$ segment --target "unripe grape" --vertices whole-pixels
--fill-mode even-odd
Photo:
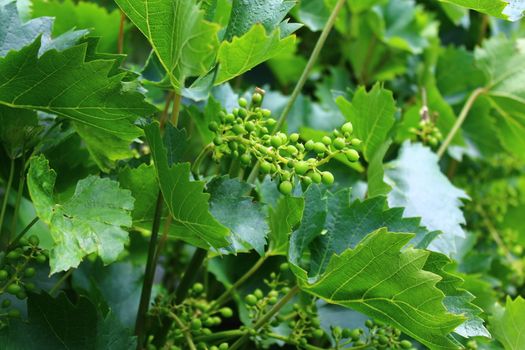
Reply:
[[[281,272],[285,272],[289,270],[289,264],[285,262],[285,263],[280,264],[279,268]]]
[[[277,304],[278,300],[279,299],[275,297],[271,297],[268,299],[268,303],[271,305],[273,305]]]
[[[341,130],[345,133],[351,134],[353,131],[353,126],[351,122],[348,122],[342,125]]]
[[[358,160],[360,156],[359,157],[359,153],[356,150],[352,149],[348,149],[345,153],[346,158],[351,162],[354,162]]]
[[[252,132],[255,131],[256,127],[254,123],[250,121],[247,121],[245,124],[245,128],[248,132]]]
[[[342,138],[338,137],[333,141],[333,145],[335,149],[340,150],[346,147],[346,141]]]
[[[292,145],[288,145],[286,149],[290,154],[295,155],[299,152],[298,151],[296,147]]]
[[[0,281],[6,280],[8,277],[8,272],[5,270],[0,270]]]
[[[197,283],[199,282],[195,283],[192,287],[192,289],[195,293],[199,294],[203,292],[204,291],[204,287],[202,283]]]
[[[332,139],[328,136],[323,136],[322,141],[322,143],[326,145],[330,145],[332,143]]]
[[[289,138],[291,142],[295,143],[296,142],[299,140],[299,134],[295,133],[292,133]]]
[[[15,295],[21,291],[22,289],[18,284],[12,283],[6,289],[6,291],[10,294]]]
[[[213,324],[216,325],[220,325],[222,323],[222,319],[220,317],[216,316],[212,318]]]
[[[386,336],[382,335],[381,334],[378,338],[379,344],[383,345],[387,345],[389,341],[389,340]]]
[[[307,162],[303,161],[299,161],[294,164],[295,172],[300,175],[304,175],[309,169],[309,165]]]
[[[221,343],[219,346],[219,350],[228,350],[229,346],[229,344],[227,343]]]
[[[227,307],[224,307],[219,310],[219,311],[224,318],[229,318],[233,316],[233,312],[231,308]]]
[[[322,175],[322,181],[325,185],[329,185],[333,184],[334,180],[334,178],[333,174],[327,171],[323,172],[322,171],[321,177]]]
[[[342,328],[338,326],[337,326],[332,329],[332,331],[333,335],[337,337],[338,337],[342,335]]]
[[[26,268],[24,272],[24,276],[29,278],[33,277],[36,273],[36,272],[35,268],[31,267],[27,267],[29,268]]]
[[[342,337],[345,338],[350,338],[351,336],[351,332],[352,330],[348,328],[344,328],[342,332]]]
[[[313,148],[314,152],[319,153],[324,153],[326,150],[326,148],[324,144],[320,142],[315,142],[313,146]]]
[[[214,345],[210,347],[209,350],[218,350],[220,349],[216,346]]]
[[[305,144],[305,149],[309,151],[313,150],[315,143],[313,140],[308,140]]]
[[[223,144],[223,140],[221,136],[218,135],[213,139],[213,143],[217,146],[219,146]]]
[[[245,298],[245,301],[248,305],[253,306],[257,304],[257,300],[258,300],[256,296],[252,294],[248,294]]]
[[[191,321],[191,328],[196,331],[197,330],[201,329],[202,325],[202,321],[200,319],[196,318]]]
[[[240,157],[240,160],[241,164],[246,165],[246,166],[250,164],[251,162],[251,158],[249,154],[245,153]]]
[[[19,258],[20,258],[20,253],[16,251],[10,251],[6,256],[7,259],[10,260],[15,260]]]
[[[225,120],[226,123],[230,123],[230,124],[235,120],[235,116],[231,113],[230,113],[226,115]]]
[[[308,178],[309,176],[313,182],[317,184],[321,183],[322,179],[322,177],[319,173],[315,172],[312,171],[307,174]]]
[[[276,148],[280,147],[282,144],[282,140],[279,136],[275,135],[271,137],[271,145]]]
[[[266,161],[262,161],[260,164],[260,168],[261,172],[266,174],[271,172],[271,164]]]
[[[244,108],[247,107],[248,102],[247,101],[245,98],[241,97],[242,98],[239,98],[238,102],[239,106]]]
[[[236,117],[238,117],[239,113],[239,108],[234,108],[232,111],[233,115]]]
[[[368,328],[372,328],[374,326],[374,322],[371,320],[369,319],[365,321],[365,326]]]
[[[361,329],[353,329],[350,333],[350,338],[355,341],[359,339],[362,333],[361,334]]]
[[[23,300],[28,297],[27,296],[26,292],[23,290],[22,290],[17,293],[16,292],[16,296],[19,300]]]
[[[266,125],[270,126],[270,127],[275,125],[278,122],[275,119],[271,118],[270,118],[266,120]],[[264,111],[266,110],[263,110],[263,114],[264,116]],[[267,109],[266,111],[268,111]]]
[[[208,124],[209,131],[210,130],[214,132],[216,132],[219,128],[218,124],[214,121],[213,121]]]
[[[239,116],[244,119],[245,118],[246,118],[248,114],[246,109],[242,108],[241,108],[238,113]]]
[[[35,259],[37,263],[42,264],[46,262],[47,261],[47,257],[45,255],[41,254],[37,255]]]
[[[357,138],[353,138],[352,140],[351,138],[351,144],[354,146],[359,146],[362,142],[363,141]]]
[[[265,296],[264,295],[261,289],[256,289],[253,294],[259,299],[261,299]]]
[[[256,92],[252,95],[252,102],[253,104],[259,106],[262,101],[262,95],[260,93]]]
[[[400,343],[401,348],[406,349],[410,349],[412,347],[412,343],[410,341],[406,340],[402,340]]]
[[[319,339],[323,337],[324,333],[325,332],[321,329],[317,329],[315,330],[314,330],[312,334],[314,338]]]
[[[245,129],[242,125],[238,124],[237,124],[232,127],[232,131],[237,135],[241,135],[246,133],[246,131]]]
[[[293,186],[290,181],[282,181],[279,186],[279,190],[282,194],[286,195],[290,195],[292,193],[293,187]]]
[[[312,183],[312,179],[309,177],[307,176],[303,176],[305,177],[301,177],[301,180],[303,184],[307,186],[311,184]]]
[[[34,283],[30,282],[26,282],[25,284],[25,288],[27,291],[31,291],[35,290],[36,286]]]

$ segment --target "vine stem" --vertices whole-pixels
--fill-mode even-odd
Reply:
[[[75,269],[70,269],[65,273],[64,273],[60,279],[56,282],[49,292],[49,295],[53,296],[58,290],[65,281],[70,277],[74,270]]]
[[[157,243],[163,205],[163,197],[160,191],[158,193],[154,218],[148,251],[148,256],[145,271],[145,275],[141,292],[140,302],[135,325],[135,333],[137,337],[137,348],[138,350],[142,349],[145,337],[145,324],[151,296],[151,292],[155,273],[156,265],[155,259]]]
[[[177,324],[182,331],[186,340],[186,342],[190,350],[197,350],[197,349],[193,341],[191,334],[188,330],[188,328],[178,317],[175,313],[170,312],[169,314]]]
[[[0,243],[2,247],[7,246],[9,238],[3,230],[2,230],[5,214],[7,207],[9,195],[11,189],[14,176],[15,166],[15,159],[11,157],[9,174],[7,184],[5,188],[4,197],[2,208],[0,214]]]
[[[121,11],[121,15],[119,29],[117,46],[117,50],[118,54],[122,54],[123,53],[124,33],[124,28],[126,17],[123,11]]]
[[[437,152],[438,158],[441,158],[457,133],[466,119],[467,116],[477,98],[482,94],[486,92],[486,88],[478,88],[472,92],[462,109],[458,118],[444,141],[441,145]]]
[[[200,166],[202,162],[206,157],[212,150],[214,146],[214,144],[213,143],[209,143],[204,147],[195,160],[191,168],[192,172],[196,179],[198,179]]]
[[[283,298],[280,299],[278,303],[273,306],[270,310],[257,321],[253,327],[256,331],[266,324],[269,320],[279,312],[281,308],[289,302],[300,290],[296,284]],[[237,350],[248,340],[250,336],[249,332],[245,332],[235,343],[233,343],[229,350]]]
[[[212,303],[210,309],[213,310],[219,307],[229,300],[232,293],[255,273],[264,263],[269,256],[265,255],[260,257],[254,265],[229,288]]]
[[[20,206],[25,185],[26,180],[25,171],[26,170],[24,165],[25,163],[25,145],[23,145],[22,150],[22,157],[21,168],[19,176],[19,183],[16,200],[14,208],[14,213],[12,219],[11,225],[11,229],[10,233],[11,235],[15,233],[17,228],[18,215]]]
[[[219,340],[223,339],[228,338],[236,337],[244,335],[245,332],[243,330],[235,329],[234,330],[230,330],[218,332],[213,333],[209,335],[205,335],[194,338],[196,342],[207,342]]]
[[[10,251],[18,242],[31,228],[31,227],[39,221],[39,217],[35,217],[25,228],[21,231],[9,245],[7,249],[7,251]]]
[[[335,23],[335,22],[340,11],[346,2],[346,0],[338,0],[330,16],[323,29],[319,38],[316,43],[314,48],[298,82],[295,87],[287,104],[282,112],[274,130],[274,132],[280,130],[296,100],[303,88],[313,68],[330,32]]]
[[[268,336],[275,339],[280,340],[286,343],[297,346],[300,345],[296,342],[291,342],[289,338],[285,336],[283,336],[279,334],[273,333],[269,333]],[[322,348],[308,344],[304,345],[302,345],[300,346],[307,350],[328,350],[324,348]]]

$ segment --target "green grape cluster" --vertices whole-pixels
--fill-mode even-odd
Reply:
[[[21,300],[27,298],[27,292],[35,290],[36,286],[31,280],[36,275],[36,270],[32,263],[38,263],[43,264],[48,260],[47,253],[38,247],[39,241],[37,236],[33,235],[28,238],[21,238],[18,242],[15,247],[10,248],[0,259],[0,297],[10,294]],[[1,303],[0,318],[0,326],[6,326],[6,319],[20,317],[20,311],[11,305],[11,300],[7,298],[3,298]]]
[[[152,316],[167,316],[176,319],[168,335],[172,348],[186,344],[185,332],[190,332],[192,338],[195,340],[197,349],[202,350],[228,350],[229,344],[225,342],[221,342],[211,345],[203,341],[199,341],[199,338],[211,335],[214,329],[222,324],[223,320],[233,317],[233,311],[230,307],[213,308],[211,304],[207,299],[203,283],[196,283],[190,288],[189,295],[181,305],[173,305],[170,299],[160,295],[156,298],[156,302],[154,306],[151,310]]]
[[[410,341],[400,339],[401,331],[398,329],[378,321],[368,320],[364,323],[368,331],[366,332],[361,328],[352,329],[337,327],[332,327],[332,335],[337,344],[344,346],[351,345],[355,347],[371,349],[415,349]]]
[[[437,128],[436,124],[429,118],[427,119],[422,119],[419,123],[418,128],[410,128],[410,132],[420,141],[425,144],[427,144],[433,147],[437,146],[443,138],[441,131]]]
[[[275,129],[277,122],[273,117],[270,110],[260,108],[264,93],[260,90],[254,93],[250,103],[244,98],[239,99],[239,107],[234,109],[232,113],[220,112],[220,123],[214,122],[209,123],[209,129],[215,133],[214,142],[214,159],[218,161],[226,155],[238,160],[243,167],[251,167],[258,163],[260,172],[264,174],[268,174],[279,181],[279,189],[282,193],[287,195],[291,193],[296,179],[307,185],[314,183],[323,183],[330,186],[334,181],[333,173],[318,169],[338,155],[344,155],[351,162],[356,162],[359,158],[359,154],[355,148],[361,144],[361,140],[353,136],[353,126],[349,121],[340,128],[333,131],[330,136],[324,136],[321,141],[308,140],[304,143],[296,132],[288,135]]]

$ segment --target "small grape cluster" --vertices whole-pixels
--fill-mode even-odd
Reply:
[[[172,342],[171,346],[186,344],[185,332],[189,332],[196,343],[197,350],[228,350],[229,344],[225,342],[218,343],[217,345],[210,345],[198,339],[213,334],[212,328],[222,325],[223,319],[227,319],[233,317],[233,311],[230,307],[213,308],[211,303],[207,300],[204,285],[201,283],[195,283],[190,289],[188,298],[180,305],[173,306],[170,299],[159,295],[154,306],[151,311],[152,315],[157,316],[167,316],[176,319],[170,332],[168,338]]]
[[[351,345],[354,347],[376,349],[415,349],[409,340],[400,340],[401,331],[395,328],[378,321],[368,320],[365,323],[366,328],[368,328],[368,332],[366,332],[361,328],[351,329],[338,327],[340,326],[332,327],[331,329],[334,340],[339,346],[346,346]]]
[[[287,196],[291,193],[296,179],[307,185],[314,183],[323,183],[330,186],[334,181],[334,175],[328,171],[322,171],[318,169],[337,155],[343,155],[351,162],[356,162],[359,158],[359,154],[355,148],[361,144],[361,140],[353,136],[353,123],[347,122],[339,129],[334,130],[330,136],[324,136],[321,141],[315,142],[311,139],[304,143],[296,132],[288,135],[275,129],[277,124],[270,110],[261,108],[264,91],[259,89],[252,96],[250,105],[244,97],[239,99],[239,108],[234,108],[232,113],[220,112],[220,123],[214,122],[209,123],[209,129],[215,133],[214,142],[214,159],[218,161],[228,155],[238,160],[243,167],[250,167],[258,163],[261,172],[279,180],[279,190]]]
[[[443,135],[437,127],[435,123],[429,118],[427,119],[422,119],[419,123],[417,128],[410,128],[410,132],[420,141],[425,144],[427,144],[433,147],[437,146],[442,139]]]
[[[12,247],[0,260],[0,296],[7,294],[12,295],[21,300],[27,298],[27,292],[35,290],[36,286],[30,279],[34,277],[36,273],[36,268],[31,264],[36,263],[43,264],[48,260],[47,252],[38,247],[39,241],[37,236],[33,235],[26,239],[23,237],[19,240],[15,247]],[[6,318],[16,318],[20,317],[20,311],[12,307],[10,299],[4,298],[1,303],[0,320],[0,327],[6,325]]]

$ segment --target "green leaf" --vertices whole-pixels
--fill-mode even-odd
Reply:
[[[505,350],[522,350],[525,346],[525,329],[523,326],[525,323],[525,300],[520,295],[513,300],[508,295],[505,308],[499,307],[489,319],[491,325],[491,329],[496,339],[504,345]]]
[[[115,60],[95,59],[85,62],[88,46],[87,42],[60,52],[51,49],[38,58],[40,42],[38,40],[18,51],[12,51],[0,60],[0,104],[15,108],[32,109],[62,116],[112,134],[124,139],[130,140],[142,134],[140,129],[133,124],[138,118],[152,114],[155,109],[144,101],[144,95],[134,91],[123,91],[122,80],[127,73],[110,74],[114,69]]]
[[[42,39],[42,45],[39,52],[40,55],[53,48],[62,49],[73,45],[76,41],[88,32],[85,30],[69,32],[55,39],[51,39],[51,29],[53,25],[53,18],[46,17],[34,19],[24,23],[20,21],[16,2],[11,2],[4,5],[0,4],[0,22],[2,25],[0,28],[0,57],[5,57],[10,50],[15,51],[19,50],[35,41],[40,35]]]
[[[230,242],[228,241],[229,229],[222,225],[210,214],[208,206],[209,194],[203,192],[204,182],[190,180],[190,163],[176,163],[170,166],[168,162],[168,154],[160,134],[160,125],[155,122],[145,126],[145,133],[152,152],[152,158],[154,163],[158,181],[166,204],[170,210],[173,220],[171,229],[175,232],[175,236],[189,243],[205,249],[212,247],[217,249],[228,246]]]
[[[84,2],[75,3],[71,0],[58,1],[58,0],[47,1],[43,0],[32,0],[32,17],[54,17],[53,35],[59,35],[75,28],[85,28],[89,29],[92,36],[100,37],[99,51],[104,52],[117,52],[117,45],[120,22],[120,12],[114,10],[110,12],[105,8],[94,3]]]
[[[386,140],[387,136],[395,121],[394,115],[396,111],[396,107],[392,92],[381,87],[380,83],[375,85],[368,93],[364,87],[360,87],[356,92],[350,104],[344,97],[338,97],[336,101],[341,111],[345,116],[354,126],[354,132],[356,137],[362,140],[363,153],[367,161],[370,161]]]
[[[49,164],[44,156],[31,158],[28,176],[28,186],[38,217],[49,226],[54,243],[50,256],[51,273],[67,270],[72,267],[77,267],[84,257],[93,253],[97,253],[105,264],[115,262],[128,240],[128,233],[123,229],[131,226],[131,218],[130,213],[133,208],[134,200],[129,191],[120,189],[117,182],[107,179],[90,176],[78,182],[74,195],[64,203],[56,203],[53,197],[53,192],[55,185],[56,173],[49,168]]]
[[[432,252],[429,257],[423,269],[429,271],[441,276],[442,280],[438,282],[437,286],[445,295],[444,304],[449,312],[458,315],[462,315],[467,318],[464,323],[455,329],[454,332],[466,338],[480,336],[491,338],[491,336],[487,329],[483,325],[484,321],[480,316],[483,310],[471,302],[476,298],[466,290],[461,288],[463,284],[463,280],[457,276],[449,272],[445,271],[445,267],[451,263],[451,260],[443,254]]]
[[[240,37],[234,37],[231,42],[226,41],[222,42],[218,52],[217,59],[219,67],[215,84],[217,85],[225,82],[249,70],[263,62],[279,54],[279,53],[293,49],[295,41],[295,36],[288,36],[282,39],[280,29],[273,30],[268,36],[264,27],[262,24],[255,24],[247,33]]]
[[[257,24],[261,24],[265,28],[267,32],[272,32],[279,26],[286,15],[296,4],[297,0],[241,0],[234,1],[229,23],[225,35],[225,40],[230,41],[236,36],[241,37],[251,30]]]
[[[0,342],[5,350],[29,350],[33,349],[46,350],[88,349],[97,350],[128,350],[136,347],[136,340],[130,330],[123,328],[114,315],[110,313],[105,316],[101,315],[87,298],[81,296],[75,304],[71,303],[63,292],[55,299],[46,294],[30,294],[28,301],[28,309],[29,323],[19,320],[13,320],[0,334]]]
[[[266,243],[266,237],[269,230],[262,204],[254,202],[253,198],[247,195],[252,189],[252,185],[241,182],[236,179],[229,179],[225,177],[220,177],[212,180],[207,186],[208,191],[211,195],[210,200],[210,210],[213,216],[220,222],[231,230],[231,235],[232,245],[225,249],[235,252],[244,252],[253,249],[260,255],[264,255],[264,250]]]
[[[292,234],[289,253],[290,261],[300,266],[308,266],[309,276],[317,276],[324,271],[332,255],[341,253],[349,248],[353,248],[370,233],[385,226],[389,231],[396,232],[412,233],[416,235],[411,243],[424,248],[436,236],[435,232],[430,233],[420,225],[420,218],[403,218],[403,208],[387,208],[386,197],[379,196],[362,201],[357,200],[351,203],[349,189],[345,189],[333,194],[327,192],[323,194],[319,186],[311,185],[305,193],[305,206],[301,224],[297,230]]]
[[[521,0],[440,0],[443,1],[458,5],[497,17],[514,21],[521,18],[525,9],[525,3]]]
[[[301,221],[303,215],[304,205],[304,200],[301,198],[287,196],[285,197],[280,197],[275,208],[269,206],[269,218],[268,218],[270,229],[268,255],[288,255],[290,235],[293,230]]]
[[[475,51],[476,64],[484,73],[487,81],[486,86],[487,94],[497,117],[495,122],[499,139],[503,147],[509,152],[525,160],[525,137],[525,89],[522,82],[525,78],[525,48],[517,41],[498,36],[484,42],[484,46]]]
[[[428,148],[418,143],[412,144],[408,142],[404,143],[396,160],[386,165],[385,179],[393,189],[388,196],[389,206],[405,207],[405,215],[421,217],[421,222],[429,231],[443,231],[430,245],[429,249],[449,255],[456,252],[456,241],[465,237],[465,233],[461,225],[466,222],[460,207],[462,206],[461,199],[469,199],[465,192],[453,186],[445,175],[441,173],[438,162],[438,157]]]
[[[178,1],[127,0],[115,0],[120,7],[129,18],[148,39],[163,66],[170,78],[171,82],[178,94],[184,89],[186,78],[203,75],[208,72],[214,60],[219,43],[217,34],[220,28],[217,24],[209,22],[204,19],[204,14],[194,0]]]
[[[312,31],[316,32],[322,30],[328,20],[330,14],[329,10],[323,1],[315,0],[302,0],[300,6],[298,13],[298,17],[302,23]]]
[[[345,306],[395,326],[418,341],[432,349],[456,349],[460,346],[449,334],[464,321],[464,318],[447,312],[443,303],[445,296],[436,286],[441,277],[423,269],[430,252],[411,248],[402,249],[412,238],[412,234],[394,233],[388,232],[387,229],[380,229],[370,234],[353,249],[347,249],[340,255],[333,255],[323,274],[313,282],[308,279],[307,272],[293,265],[301,287],[305,291],[330,303]]]
[[[372,197],[389,194],[391,188],[388,184],[384,182],[384,167],[383,160],[386,153],[390,147],[393,142],[389,139],[383,143],[383,144],[372,157],[369,162],[369,165],[367,170],[368,184],[368,196]]]

